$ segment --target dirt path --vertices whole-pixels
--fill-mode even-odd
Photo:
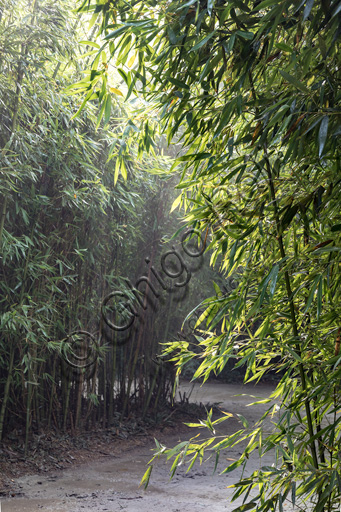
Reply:
[[[137,487],[146,468],[146,463],[150,460],[155,443],[148,437],[139,445],[133,441],[123,450],[115,450],[111,456],[62,471],[57,474],[27,476],[17,479],[17,483],[20,487],[22,496],[2,501],[1,512],[36,512],[40,511],[67,512],[121,512],[150,512],[154,511],[175,512],[201,512],[208,508],[210,512],[231,511],[242,502],[230,503],[231,489],[225,488],[235,482],[240,474],[239,470],[227,475],[219,475],[219,471],[227,465],[226,457],[238,458],[241,449],[237,447],[223,454],[217,473],[212,475],[214,464],[213,459],[202,465],[197,464],[187,475],[185,468],[178,469],[173,480],[169,481],[169,473],[170,465],[160,461],[153,470],[149,487],[145,492]],[[268,397],[273,388],[264,384],[257,387],[215,383],[209,383],[202,387],[195,386],[190,398],[191,402],[211,403],[221,402],[220,406],[225,411],[243,414],[251,424],[259,418],[268,405],[259,405],[252,407],[245,406],[256,399],[251,396]],[[184,428],[178,433],[161,433],[158,440],[169,447],[173,446],[180,440],[186,440],[200,432],[202,437],[207,436],[207,431]],[[218,429],[222,434],[235,432],[241,426],[235,419],[229,419]],[[251,472],[259,466],[259,461],[256,456],[250,459],[247,471]],[[188,395],[191,388],[190,384],[183,384],[180,390]],[[270,454],[268,460],[262,460],[262,465],[272,463]]]

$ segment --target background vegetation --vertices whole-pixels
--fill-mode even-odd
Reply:
[[[194,271],[184,294],[163,292],[158,300],[151,300],[127,333],[114,332],[101,319],[101,301],[113,290],[129,290],[125,276],[133,285],[144,274],[158,287],[158,283],[149,270],[153,264],[160,272],[160,258],[171,246],[163,243],[179,226],[178,216],[167,216],[175,196],[172,183],[157,175],[171,166],[172,150],[164,157],[165,141],[157,139],[153,153],[137,161],[138,143],[121,146],[128,117],[119,89],[120,75],[111,68],[104,94],[105,109],[101,110],[99,99],[86,104],[78,117],[72,121],[81,104],[71,85],[85,76],[82,71],[97,50],[96,35],[99,26],[88,27],[88,21],[71,12],[72,2],[42,0],[11,2],[1,4],[0,43],[0,294],[0,439],[13,432],[25,438],[25,451],[29,448],[30,435],[49,428],[74,432],[100,424],[104,427],[113,426],[129,415],[156,420],[162,418],[162,404],[172,396],[172,374],[157,358],[159,343],[176,334],[184,317],[197,303],[187,297],[196,279]],[[174,256],[166,262],[175,271],[179,264]],[[109,316],[114,316],[114,304],[109,302]],[[144,259],[149,256],[149,268]]]

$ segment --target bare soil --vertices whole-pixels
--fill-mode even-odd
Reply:
[[[22,460],[23,468],[8,446],[8,461],[2,463],[3,484],[2,492],[12,495],[1,500],[1,512],[36,512],[40,511],[71,512],[109,511],[146,512],[158,511],[175,512],[186,510],[190,512],[201,512],[208,508],[211,512],[230,511],[242,503],[237,500],[231,504],[232,489],[226,488],[237,481],[242,472],[240,468],[226,475],[218,474],[234,459],[238,459],[241,452],[239,445],[222,454],[217,470],[213,476],[215,460],[210,460],[203,464],[195,464],[190,472],[186,474],[186,466],[178,469],[173,479],[169,479],[170,464],[161,459],[153,468],[149,486],[146,491],[138,486],[155,447],[154,437],[167,447],[171,447],[200,433],[200,439],[209,436],[208,430],[187,427],[173,418],[173,425],[147,432],[140,431],[128,438],[108,435],[106,439],[95,433],[86,448],[76,447],[68,440],[59,440],[59,451],[63,454],[62,461],[57,457],[58,447],[51,440],[51,452],[46,454],[43,464],[39,456],[31,465],[31,471],[27,470],[27,461]],[[182,399],[191,403],[218,404],[223,411],[241,414],[252,424],[259,419],[269,404],[246,407],[250,402],[269,396],[275,386],[269,385],[246,386],[234,384],[207,383],[203,386],[195,385],[191,393],[192,384],[182,383],[180,390]],[[240,424],[235,418],[230,418],[217,427],[217,434],[224,435],[233,433],[240,428]],[[249,458],[246,475],[259,467],[260,461],[256,455]],[[195,423],[197,419],[190,407],[187,421]],[[271,452],[266,460],[262,459],[262,465],[273,463]]]

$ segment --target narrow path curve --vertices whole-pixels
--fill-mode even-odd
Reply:
[[[148,437],[142,445],[132,441],[128,449],[117,451],[111,456],[62,471],[58,474],[25,476],[16,481],[20,485],[23,496],[2,501],[1,512],[105,512],[151,512],[155,511],[174,512],[200,512],[208,509],[212,512],[231,511],[242,502],[229,503],[232,490],[226,488],[236,481],[240,474],[239,470],[227,475],[219,475],[219,471],[229,464],[226,458],[238,458],[241,449],[237,446],[223,456],[217,471],[213,476],[214,461],[211,460],[202,465],[196,464],[190,472],[186,474],[186,468],[180,468],[170,482],[169,477],[170,464],[159,461],[153,471],[149,487],[146,491],[139,489],[138,485],[150,459],[155,443]],[[213,403],[219,402],[222,410],[234,413],[241,413],[252,424],[259,418],[269,405],[246,406],[252,401],[269,396],[274,387],[267,385],[249,386],[215,383],[208,383],[203,386],[195,385],[190,396],[190,402]],[[169,447],[173,446],[180,440],[185,440],[199,433],[205,438],[206,431],[183,427],[183,432],[160,434],[158,440]],[[241,426],[235,419],[229,419],[218,428],[221,434],[232,433]],[[247,472],[252,471],[259,466],[259,460],[256,456],[250,458]],[[188,383],[183,383],[180,390],[188,396],[193,386]],[[261,463],[272,464],[271,455],[268,460]]]

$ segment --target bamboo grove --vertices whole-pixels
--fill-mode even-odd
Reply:
[[[133,281],[146,272],[145,257],[150,256],[152,266],[160,255],[162,238],[172,231],[165,207],[169,210],[173,196],[169,184],[154,175],[142,173],[143,168],[158,170],[169,167],[169,159],[161,155],[147,156],[137,164],[138,144],[131,145],[124,156],[126,174],[124,180],[116,172],[115,140],[121,139],[127,115],[119,95],[114,93],[101,122],[97,118],[100,106],[88,104],[77,119],[72,120],[80,105],[78,97],[71,94],[68,88],[79,79],[93,49],[91,38],[94,33],[71,9],[71,2],[42,0],[1,3],[0,44],[0,249],[0,440],[15,428],[18,436],[24,436],[27,453],[31,434],[49,428],[74,432],[93,425],[112,426],[131,414],[150,415],[157,420],[162,405],[171,395],[170,377],[155,356],[158,352],[158,342],[166,332],[160,317],[153,315],[151,308],[142,312],[142,319],[135,330],[130,330],[128,343],[115,338],[119,335],[101,321],[101,302],[114,289],[128,289],[126,282],[117,281],[118,276],[127,276]],[[77,368],[69,364],[74,358],[75,343],[79,343],[83,356],[90,348],[95,351],[91,367]],[[69,337],[74,332],[85,332],[77,340]],[[114,90],[118,77],[113,76],[111,85]]]
[[[180,193],[173,206],[182,206],[189,226],[198,228],[208,234],[213,264],[218,262],[227,276],[235,275],[238,286],[228,297],[217,286],[216,295],[200,305],[206,309],[197,321],[204,333],[199,355],[186,340],[169,344],[166,352],[172,356],[180,373],[190,359],[199,358],[200,365],[195,376],[207,379],[212,372],[219,374],[230,359],[247,365],[247,381],[259,381],[270,369],[281,372],[282,377],[273,396],[281,403],[279,413],[271,406],[266,417],[253,427],[240,417],[241,427],[236,434],[222,439],[215,437],[211,415],[204,421],[211,434],[204,443],[194,439],[170,449],[157,444],[157,455],[173,458],[172,475],[178,465],[203,460],[204,452],[219,459],[220,452],[244,442],[241,457],[226,468],[225,473],[245,465],[251,452],[259,450],[260,456],[272,450],[275,464],[263,467],[235,484],[235,497],[244,496],[244,504],[235,510],[282,511],[285,503],[317,512],[339,510],[341,491],[340,468],[341,419],[340,379],[341,375],[340,332],[340,196],[340,3],[335,0],[310,0],[299,2],[288,0],[242,1],[238,0],[140,1],[98,1],[91,3],[86,0],[78,2],[79,10],[99,21],[102,38],[100,50],[117,69],[126,84],[126,98],[135,97],[150,103],[137,110],[131,121],[135,131],[126,134],[125,143],[134,137],[147,152],[153,116],[160,119],[161,130],[169,140],[182,141],[183,149],[172,170],[182,172],[177,186]],[[85,99],[98,94],[106,78],[106,70],[99,66],[99,51],[89,66],[89,78],[74,85]],[[275,424],[271,432],[264,426],[270,417]],[[142,481],[147,485],[151,472],[151,465]],[[134,67],[125,66],[132,59]]]

